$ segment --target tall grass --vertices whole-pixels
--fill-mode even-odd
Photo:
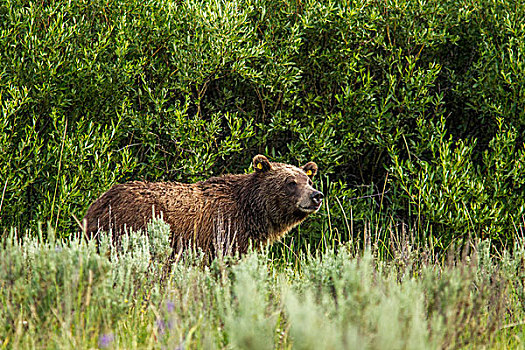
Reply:
[[[492,256],[489,241],[473,245],[469,254],[451,251],[446,259],[436,260],[429,248],[411,248],[410,234],[405,231],[396,232],[400,242],[391,259],[379,258],[379,249],[370,248],[356,252],[351,245],[340,245],[323,253],[300,252],[296,262],[271,259],[268,251],[250,253],[242,257],[226,257],[205,265],[201,254],[191,252],[176,261],[169,259],[168,227],[159,220],[149,226],[147,235],[132,232],[124,236],[119,250],[108,237],[103,237],[99,247],[78,237],[67,241],[57,240],[52,229],[47,230],[47,240],[40,235],[20,235],[15,231],[2,239],[0,256],[0,347],[17,349],[40,348],[161,348],[184,349],[220,348],[257,349],[285,348],[310,349],[390,349],[455,348],[477,346],[521,346],[524,293],[523,285],[525,249],[522,242],[511,251],[503,251],[499,257]]]

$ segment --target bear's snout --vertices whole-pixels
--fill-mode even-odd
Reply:
[[[324,197],[323,193],[314,189],[313,189],[308,193],[304,193],[306,194],[300,198],[302,198],[298,203],[298,207],[303,211],[309,214],[317,211],[320,207]]]
[[[321,192],[316,190],[310,195],[312,202],[316,205],[320,205],[324,197],[324,194]]]

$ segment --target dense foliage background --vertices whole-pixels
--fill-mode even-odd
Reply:
[[[525,152],[523,136],[525,129],[525,7],[511,0],[351,1],[244,0],[232,1],[121,0],[13,1],[0,3],[0,205],[1,229],[34,227],[37,222],[49,222],[65,235],[78,230],[73,215],[80,219],[91,201],[115,183],[133,179],[193,181],[228,172],[247,172],[253,155],[263,152],[273,160],[301,164],[313,159],[321,167],[317,184],[328,196],[322,212],[302,226],[297,246],[310,242],[314,247],[351,239],[359,227],[381,222],[409,225],[421,240],[446,247],[454,238],[473,237],[492,238],[495,242],[508,243],[522,228],[525,197]]]

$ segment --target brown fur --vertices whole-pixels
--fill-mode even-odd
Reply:
[[[107,231],[111,228],[116,236],[125,228],[144,229],[153,216],[162,215],[165,222],[170,225],[172,234],[172,245],[176,252],[192,243],[212,255],[216,255],[218,249],[225,253],[230,253],[234,251],[245,252],[248,248],[251,239],[256,245],[270,243],[280,238],[301,222],[310,214],[318,210],[323,194],[312,187],[310,178],[317,172],[317,165],[311,162],[300,168],[282,163],[270,163],[264,156],[258,155],[253,160],[255,172],[241,175],[226,175],[191,184],[168,182],[151,183],[138,181],[115,185],[91,205],[84,218],[87,222],[87,231],[93,236],[102,230]]]

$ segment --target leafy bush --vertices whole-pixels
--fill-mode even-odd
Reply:
[[[475,143],[461,140],[456,141],[446,135],[443,119],[437,123],[420,123],[421,139],[426,142],[416,145],[409,159],[403,160],[393,151],[393,161],[392,172],[401,192],[394,202],[407,202],[418,222],[433,222],[436,226],[434,232],[440,232],[441,241],[447,244],[456,238],[479,236],[483,238],[499,239],[500,244],[513,236],[509,234],[521,223],[517,222],[524,212],[525,204],[522,191],[525,179],[525,148],[515,149],[517,135],[515,129],[505,130],[501,120],[497,133],[481,156],[481,164],[475,161]]]
[[[324,191],[330,194],[321,216],[301,229],[312,236],[299,238],[299,245],[319,246],[319,234],[326,241],[355,239],[351,232],[371,221],[415,222],[444,247],[456,236],[470,235],[511,241],[523,215],[523,138],[524,30],[525,8],[510,1],[438,1],[421,3],[412,1],[300,1],[254,0],[218,1],[62,1],[50,2],[13,1],[0,4],[0,147],[1,225],[4,230],[48,221],[65,236],[78,230],[73,215],[80,218],[91,201],[115,183],[133,179],[192,181],[227,172],[245,171],[255,153],[265,153],[274,160],[301,164],[311,159],[319,163]]]

